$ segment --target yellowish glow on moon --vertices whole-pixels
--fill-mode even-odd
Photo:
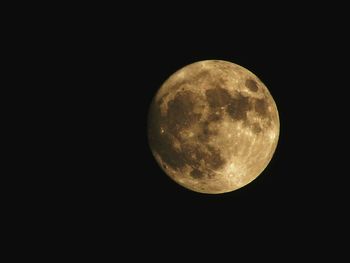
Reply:
[[[148,135],[150,147],[156,160],[165,173],[177,183],[193,191],[204,193],[215,194],[229,192],[243,187],[259,176],[269,163],[275,151],[278,141],[280,124],[277,107],[269,91],[259,78],[248,70],[236,64],[220,60],[205,60],[188,65],[177,71],[166,80],[156,94],[150,106],[148,122]]]

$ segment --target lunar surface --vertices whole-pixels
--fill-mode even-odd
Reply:
[[[149,144],[155,159],[165,173],[176,182],[184,187],[197,192],[212,194],[229,192],[245,186],[259,176],[269,163],[275,151],[279,135],[279,119],[277,107],[269,91],[259,78],[248,70],[236,64],[220,60],[208,60],[197,62],[184,67],[169,77],[160,88],[153,99],[149,110],[148,121],[148,134]]]

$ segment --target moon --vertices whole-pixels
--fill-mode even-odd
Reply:
[[[278,111],[275,101],[267,88],[259,78],[247,69],[231,62],[220,60],[205,60],[190,64],[178,70],[165,81],[155,95],[150,106],[148,116],[148,140],[154,158],[165,173],[178,184],[193,191],[210,194],[218,194],[234,191],[248,184],[258,177],[270,162],[277,146],[280,126]]]

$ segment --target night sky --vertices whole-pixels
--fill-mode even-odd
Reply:
[[[75,171],[80,175],[72,183],[71,191],[75,191],[72,211],[83,218],[88,217],[106,232],[110,232],[128,248],[135,247],[136,251],[155,238],[155,250],[159,244],[168,244],[169,254],[180,248],[184,251],[206,251],[212,246],[231,255],[239,254],[235,247],[263,247],[265,252],[277,247],[291,257],[299,255],[305,251],[313,252],[307,244],[317,242],[322,235],[333,233],[334,229],[327,224],[326,217],[343,218],[337,208],[345,192],[334,190],[345,175],[339,167],[331,164],[337,152],[333,150],[335,138],[341,137],[340,118],[335,112],[340,112],[344,109],[334,98],[340,99],[342,95],[336,95],[331,91],[340,86],[335,83],[340,72],[332,67],[334,58],[340,57],[336,47],[325,45],[325,35],[342,44],[333,30],[328,29],[322,15],[316,15],[311,19],[306,9],[295,8],[293,12],[287,12],[282,8],[277,12],[258,12],[259,8],[227,9],[213,6],[203,11],[187,11],[185,7],[177,12],[170,12],[167,6],[148,12],[118,9],[120,13],[130,12],[129,16],[114,14],[99,15],[80,25],[78,40],[76,46],[78,61],[83,65],[79,72],[86,84],[73,83],[81,87],[75,96],[79,99],[78,113],[75,119],[84,129],[76,134],[83,153],[81,164],[86,172]],[[276,103],[280,119],[280,136],[278,146],[271,162],[258,178],[246,186],[234,192],[218,195],[209,195],[193,192],[176,184],[162,171],[151,154],[147,139],[147,114],[151,100],[162,83],[174,72],[187,64],[205,59],[217,59],[230,61],[248,69],[258,76],[268,88]],[[230,242],[220,245],[223,238],[228,238]],[[267,240],[272,240],[270,248]],[[292,240],[298,240],[292,246]]]

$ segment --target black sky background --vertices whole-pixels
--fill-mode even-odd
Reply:
[[[76,81],[67,83],[67,99],[74,107],[74,113],[68,113],[72,127],[76,127],[69,136],[74,142],[68,155],[73,157],[70,161],[76,168],[67,175],[67,199],[62,209],[72,216],[73,223],[82,239],[96,235],[112,242],[102,242],[108,246],[120,241],[120,250],[128,248],[138,250],[147,245],[155,247],[146,251],[148,257],[162,245],[171,254],[180,247],[184,252],[222,250],[221,255],[240,254],[241,248],[262,247],[262,254],[270,254],[268,249],[277,249],[290,258],[306,254],[312,255],[329,240],[324,237],[339,232],[333,222],[342,222],[343,218],[345,192],[338,190],[337,181],[343,181],[344,172],[332,161],[336,157],[341,159],[334,150],[335,138],[344,132],[339,116],[333,113],[343,111],[343,105],[332,91],[340,87],[337,82],[341,69],[334,69],[335,61],[344,57],[336,50],[345,44],[322,11],[304,6],[272,9],[261,13],[259,7],[245,7],[234,9],[212,6],[190,10],[184,7],[176,11],[170,6],[155,7],[150,11],[138,5],[137,9],[113,8],[115,12],[103,10],[81,15],[72,23],[65,24],[64,40],[59,38],[63,58],[67,49],[71,55],[66,65]],[[236,191],[220,195],[209,195],[192,192],[176,184],[162,171],[151,154],[147,139],[147,113],[151,100],[162,83],[174,72],[187,64],[206,59],[219,59],[231,61],[248,69],[257,75],[269,89],[278,107],[281,126],[278,147],[271,162],[261,175],[250,184]]]

